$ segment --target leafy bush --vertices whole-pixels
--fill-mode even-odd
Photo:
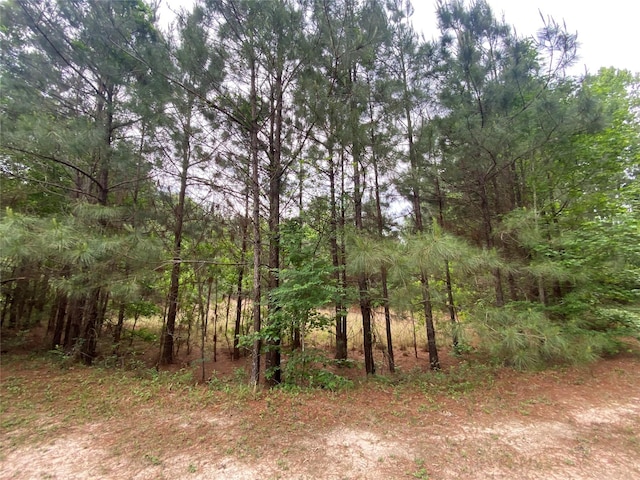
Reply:
[[[293,352],[289,357],[283,369],[284,377],[284,386],[295,386],[311,388],[317,388],[336,391],[353,386],[352,381],[336,374],[327,369],[328,365],[332,364],[334,360],[328,359],[321,351],[310,349]]]
[[[148,329],[148,328],[143,327],[133,332],[133,335],[137,337],[146,342],[148,342],[152,343],[157,341],[158,339],[158,335],[154,332]]]

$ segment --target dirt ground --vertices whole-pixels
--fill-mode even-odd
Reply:
[[[256,393],[231,383],[219,382],[215,387],[184,383],[177,373],[152,377],[119,370],[62,365],[48,360],[12,356],[3,361],[0,454],[0,479],[137,479],[406,479],[640,479],[640,356],[629,354],[585,367],[560,368],[534,373],[518,373],[505,368],[478,367],[469,362],[452,363],[441,373],[424,372],[401,378],[390,376],[357,382],[354,387],[335,393],[324,391],[263,391]],[[240,371],[235,363],[215,365],[221,376]],[[352,369],[352,376],[362,378],[361,369]],[[415,368],[405,354],[406,369]],[[427,364],[424,357],[416,365]]]

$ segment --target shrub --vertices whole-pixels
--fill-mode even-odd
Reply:
[[[328,370],[328,366],[335,361],[327,358],[322,351],[312,349],[308,349],[304,351],[295,351],[289,357],[283,368],[285,386],[293,386],[326,389],[331,391],[335,391],[347,388],[353,385],[352,381]]]

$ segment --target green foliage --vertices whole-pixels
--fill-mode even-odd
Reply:
[[[417,385],[429,398],[439,393],[455,398],[466,395],[472,394],[475,390],[484,389],[493,385],[496,374],[496,367],[473,359],[468,359],[442,370],[425,372],[423,368],[416,368],[406,372],[399,372],[391,377],[377,377],[375,381],[385,385],[392,385],[401,390],[407,385],[410,389]]]
[[[414,460],[417,468],[418,469],[413,472],[411,472],[411,476],[417,479],[425,480],[429,480],[430,477],[424,464],[425,464],[424,460],[418,458]]]
[[[125,311],[127,315],[137,318],[140,317],[149,317],[160,314],[160,310],[157,305],[151,302],[147,301],[136,301],[136,302],[127,303]]]
[[[158,334],[148,329],[143,327],[133,332],[133,336],[134,335],[142,340],[146,342],[156,342],[158,339]]]
[[[395,245],[388,244],[382,240],[364,235],[350,234],[347,239],[347,252],[350,260],[348,266],[349,273],[354,274],[363,273],[368,276],[378,275],[382,268],[387,268],[394,263],[393,252]]]
[[[639,77],[610,68],[580,79],[565,77],[562,72],[575,56],[576,37],[551,20],[542,27],[538,41],[519,37],[483,1],[438,3],[440,39],[425,43],[411,27],[410,6],[401,2],[207,1],[178,16],[172,33],[163,38],[155,23],[154,8],[144,1],[21,0],[0,2],[1,158],[0,276],[3,318],[26,316],[24,305],[38,305],[38,318],[44,318],[53,300],[81,299],[94,292],[110,318],[121,305],[130,317],[156,315],[170,285],[172,267],[179,264],[178,316],[190,327],[206,316],[207,286],[215,285],[213,305],[218,305],[218,290],[231,296],[241,276],[243,293],[256,287],[245,269],[260,242],[249,234],[250,190],[258,213],[271,216],[255,220],[255,237],[269,225],[266,242],[281,249],[272,271],[264,271],[263,308],[269,312],[261,330],[241,339],[244,346],[259,338],[274,349],[286,344],[287,336],[330,327],[335,320],[324,313],[336,305],[346,310],[358,295],[356,276],[366,275],[372,306],[383,305],[382,276],[387,276],[390,304],[397,312],[416,311],[420,305],[446,310],[450,291],[461,313],[459,327],[438,325],[439,334],[471,324],[479,332],[480,348],[516,368],[534,368],[552,362],[583,361],[619,350],[619,338],[638,336],[640,295]],[[337,389],[341,382],[311,353],[296,353],[288,360],[293,383]],[[392,219],[398,194],[411,205],[411,214]],[[260,179],[248,181],[248,157],[255,158]],[[154,342],[153,334],[140,329],[136,334]],[[348,233],[355,219],[359,235]]]
[[[493,385],[495,377],[495,369],[490,366],[478,362],[464,361],[452,367],[445,372],[442,371],[432,372],[429,377],[424,378],[423,389],[428,392],[440,391],[453,397],[457,397],[469,394],[478,389]]]
[[[593,361],[600,355],[616,353],[620,347],[619,337],[628,334],[629,330],[606,328],[600,331],[595,330],[592,324],[588,325],[578,320],[560,322],[552,320],[541,305],[523,302],[513,302],[502,308],[479,308],[473,312],[470,321],[480,337],[480,348],[489,352],[495,360],[520,370],[534,369],[557,363],[585,363]]]
[[[101,225],[96,227],[91,218],[76,215],[50,218],[39,218],[15,213],[10,210],[0,219],[0,252],[3,267],[8,268],[26,264],[47,265],[53,285],[71,294],[77,294],[88,291],[96,286],[108,287],[119,294],[133,293],[149,275],[148,266],[160,260],[158,245],[153,237],[142,235],[140,229],[111,230]],[[109,212],[111,218],[121,218],[121,215]],[[95,205],[95,209],[105,212],[105,207]],[[94,211],[88,205],[82,211]]]
[[[261,330],[261,335],[267,342],[279,339],[282,333],[294,329],[300,329],[303,335],[310,330],[325,328],[332,320],[319,310],[335,301],[337,291],[333,279],[334,268],[326,258],[317,254],[317,233],[307,227],[302,226],[296,219],[284,224],[281,229],[281,242],[285,256],[285,267],[279,270],[279,286],[269,292],[271,302],[274,307],[270,313],[268,325]]]
[[[295,386],[299,387],[325,389],[332,391],[336,391],[351,387],[353,382],[328,370],[327,367],[335,362],[327,358],[324,352],[312,349],[308,349],[303,351],[295,351],[290,354],[283,369],[284,379],[284,388]]]

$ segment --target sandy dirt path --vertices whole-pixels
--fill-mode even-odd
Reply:
[[[524,479],[633,480],[640,478],[640,359],[624,359],[601,364],[595,369],[568,373],[504,374],[485,390],[475,389],[471,394],[435,396],[412,390],[364,387],[343,394],[267,395],[233,406],[227,402],[199,408],[192,403],[180,411],[180,393],[148,399],[145,407],[137,406],[135,412],[89,421],[72,422],[62,418],[63,413],[34,403],[35,420],[29,424],[41,434],[20,441],[21,427],[11,428],[0,442],[0,480],[65,479],[359,479],[382,480],[409,478],[436,479]],[[2,416],[12,415],[9,407]]]

